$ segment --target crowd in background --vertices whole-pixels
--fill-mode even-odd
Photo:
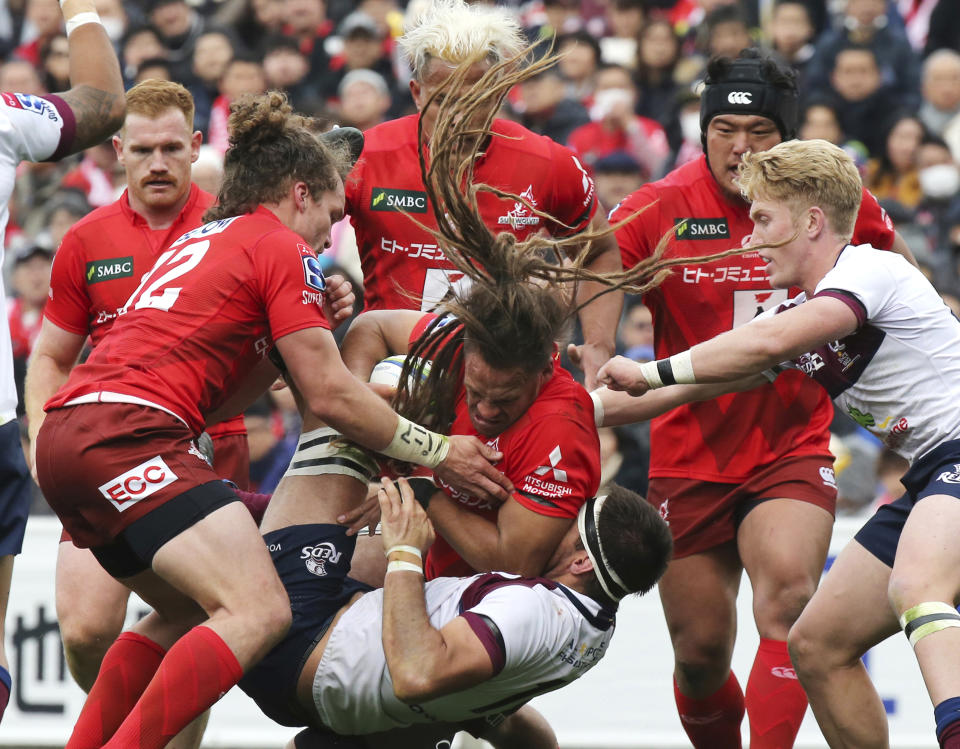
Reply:
[[[563,56],[559,65],[520,85],[501,114],[571,147],[595,177],[600,200],[608,210],[636,188],[701,155],[698,86],[706,61],[713,55],[735,56],[745,46],[759,46],[782,58],[796,70],[802,91],[800,138],[825,138],[853,154],[867,185],[880,200],[929,277],[956,313],[960,306],[960,1],[948,0],[537,0],[513,4],[531,41],[551,42]],[[395,47],[407,13],[415,13],[419,0],[96,0],[97,10],[116,48],[128,86],[150,77],[177,80],[187,86],[196,101],[196,123],[205,143],[193,179],[210,192],[218,190],[230,102],[243,94],[282,88],[299,111],[363,129],[415,111],[408,89],[409,74]],[[115,201],[126,185],[109,141],[59,164],[21,164],[5,239],[9,252],[4,271],[12,297],[8,308],[20,394],[27,358],[39,327],[55,250],[67,228],[93,208]],[[0,9],[0,91],[40,94],[68,89],[67,41],[57,0],[8,0]],[[862,428],[840,421],[834,426],[841,510],[858,510],[900,493],[895,485],[905,467]],[[293,405],[273,392],[247,414],[254,487],[271,492],[295,447],[299,425]],[[603,433],[604,478],[644,492],[648,431],[643,425]],[[629,300],[619,329],[621,351],[637,359],[653,358],[651,315],[637,300]],[[348,273],[359,287],[359,268],[351,226],[339,223],[324,262]]]

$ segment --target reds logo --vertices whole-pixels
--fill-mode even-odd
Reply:
[[[110,480],[98,487],[101,493],[118,511],[123,512],[131,506],[177,480],[178,476],[169,468],[159,455]]]

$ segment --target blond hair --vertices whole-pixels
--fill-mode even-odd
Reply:
[[[808,208],[816,206],[822,209],[833,232],[846,241],[851,238],[862,198],[862,180],[855,164],[850,156],[838,147],[824,140],[816,139],[804,141],[798,140],[785,141],[763,152],[745,154],[739,168],[739,184],[744,197],[749,201],[764,199],[787,203],[795,217]]]
[[[185,87],[176,82],[157,79],[147,79],[135,85],[126,93],[127,107],[127,115],[136,114],[155,119],[170,109],[176,109],[182,112],[189,128],[193,131],[194,115],[195,107],[193,97]]]
[[[431,59],[438,58],[454,65],[486,59],[495,64],[514,57],[525,47],[525,41],[520,26],[512,13],[505,8],[478,4],[470,5],[462,0],[435,0],[419,12],[398,41],[400,48],[410,65],[414,79],[421,81]]]

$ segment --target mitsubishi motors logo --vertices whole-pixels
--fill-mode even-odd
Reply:
[[[550,465],[542,465],[533,472],[538,476],[544,476],[552,470],[554,480],[562,482],[567,482],[567,475],[565,471],[557,467],[562,457],[558,444],[550,453],[548,457]]]

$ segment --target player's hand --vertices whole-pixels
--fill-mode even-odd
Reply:
[[[567,349],[567,354],[574,365],[578,367],[584,372],[586,389],[591,392],[601,384],[597,378],[597,372],[610,358],[613,352],[605,347],[597,344],[585,343],[581,345],[577,345],[570,343]]]
[[[383,546],[385,550],[397,545],[412,545],[425,553],[435,538],[435,533],[431,522],[420,504],[416,499],[406,479],[399,478],[396,486],[389,478],[382,478],[378,494],[378,498],[381,514],[381,530]]]
[[[335,274],[326,278],[326,288],[324,298],[324,309],[325,315],[334,329],[352,316],[355,300],[352,284],[341,275]]]
[[[633,396],[641,396],[650,389],[646,380],[640,372],[640,366],[632,360],[622,356],[616,356],[610,360],[599,369],[597,376],[599,383],[605,385],[611,390],[624,391]]]
[[[367,498],[359,506],[337,517],[337,523],[348,526],[346,533],[349,536],[355,535],[366,526],[371,536],[375,534],[377,524],[381,518],[381,513],[378,498],[379,484],[371,483],[368,488]]]
[[[370,383],[366,383],[367,387],[389,404],[396,393],[396,389],[394,386],[384,383]]]
[[[492,464],[501,461],[503,455],[474,437],[458,435],[450,437],[450,447],[446,459],[433,469],[435,476],[459,491],[467,493],[479,499],[501,502],[505,501],[510,497],[513,490],[513,483]]]

